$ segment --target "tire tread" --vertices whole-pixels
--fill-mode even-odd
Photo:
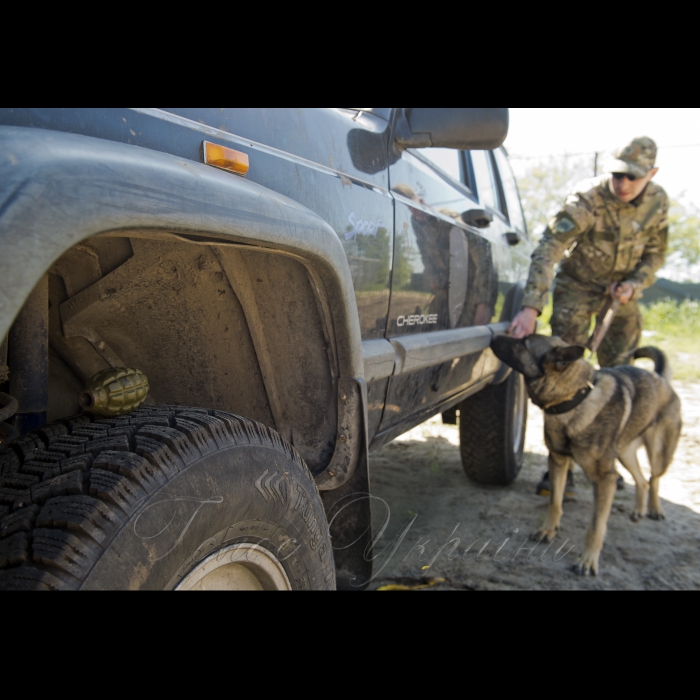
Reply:
[[[508,380],[500,385],[490,386],[460,404],[460,451],[463,468],[468,478],[480,484],[493,485],[508,485],[515,479],[522,465],[522,461],[515,466],[514,472],[510,473],[506,466],[508,445],[507,417],[508,413],[507,399],[509,382],[518,375],[512,374]]]
[[[0,455],[0,590],[58,590],[78,588],[104,549],[143,500],[200,457],[222,448],[238,445],[261,445],[282,453],[300,466],[310,481],[314,479],[300,455],[274,431],[252,420],[223,411],[171,406],[147,406],[119,418],[100,418],[80,415],[37,429],[7,444]]]

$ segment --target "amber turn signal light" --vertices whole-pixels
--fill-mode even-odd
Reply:
[[[227,170],[239,175],[245,176],[249,169],[249,159],[247,155],[241,152],[210,142],[204,141],[204,163]]]

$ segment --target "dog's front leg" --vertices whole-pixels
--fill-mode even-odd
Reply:
[[[550,503],[544,525],[535,533],[534,538],[548,543],[553,541],[559,528],[563,510],[563,502],[568,470],[572,466],[570,457],[550,452],[548,462],[550,484],[551,488]]]
[[[594,509],[593,518],[587,536],[585,549],[580,561],[574,568],[576,572],[582,575],[592,575],[597,576],[599,568],[599,556],[602,549],[607,527],[607,523],[616,491],[618,474],[615,469],[614,461],[608,466],[600,467],[593,482],[594,498]]]

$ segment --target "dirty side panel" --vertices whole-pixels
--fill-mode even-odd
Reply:
[[[315,212],[335,230],[343,243],[352,275],[364,339],[384,337],[389,305],[389,284],[393,251],[393,208],[388,192],[388,122],[376,116],[343,109],[279,108],[170,108],[166,110],[107,108],[64,109],[58,108],[0,109],[0,124],[4,124],[81,134],[172,154],[197,163],[203,162],[203,140],[215,141],[244,153],[249,157],[251,166],[245,178],[288,197]],[[221,130],[213,135],[207,127]]]
[[[267,382],[268,397],[274,391],[273,410],[278,431],[297,448],[314,472],[327,465],[334,451],[337,415],[331,368],[334,364],[332,350],[323,325],[310,279],[303,265],[294,259],[257,252],[249,252],[221,247],[220,253],[225,265],[239,265],[250,284],[253,300],[243,302],[251,326],[257,323],[263,336],[262,340],[274,378],[274,387]],[[253,304],[257,307],[254,318],[248,306]]]

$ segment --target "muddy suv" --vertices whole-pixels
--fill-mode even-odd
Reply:
[[[514,179],[503,148],[509,112],[502,108],[171,109],[1,109],[0,118],[0,588],[290,589],[361,588],[371,578],[369,453],[437,413],[452,422],[460,414],[461,451],[466,475],[481,483],[506,484],[514,480],[522,461],[526,406],[523,380],[503,367],[488,347],[494,332],[503,330],[519,307],[530,247]]]

